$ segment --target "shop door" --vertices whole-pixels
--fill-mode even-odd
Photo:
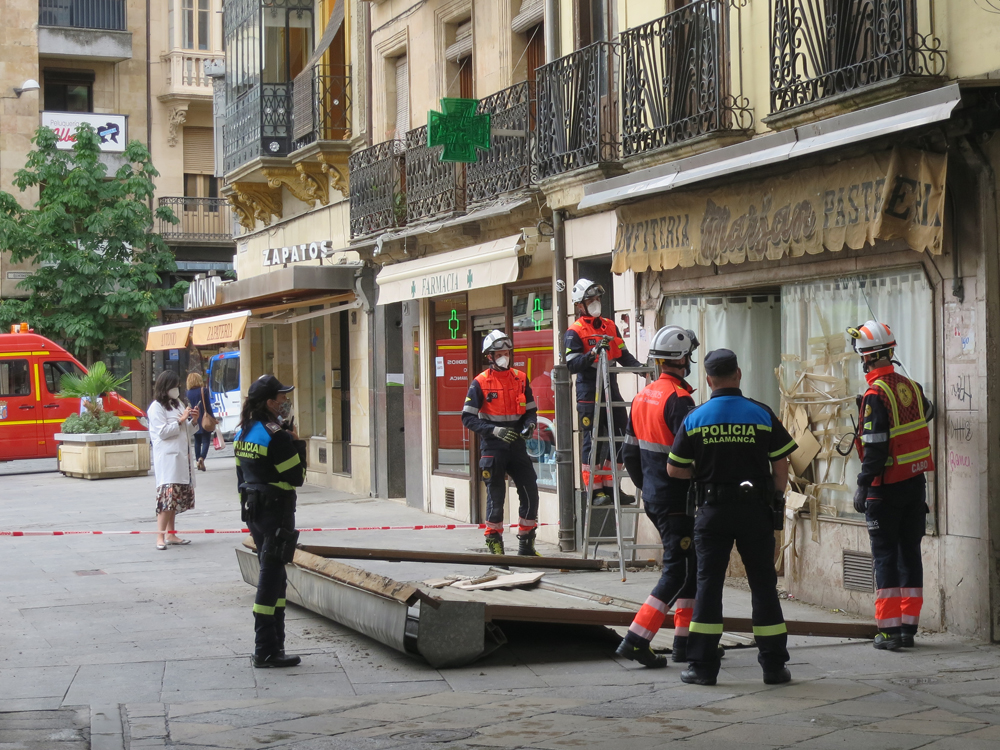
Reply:
[[[470,370],[470,376],[474,377],[484,370],[487,366],[482,350],[483,341],[488,334],[495,329],[506,330],[506,319],[504,313],[500,312],[494,314],[473,316],[472,321],[472,336],[471,349],[473,366]],[[482,523],[486,517],[486,489],[478,469],[480,456],[479,441],[474,439],[472,446],[470,460],[474,478],[471,489],[473,495],[471,505],[473,512],[472,523]]]
[[[39,457],[40,453],[38,426],[37,422],[41,417],[41,408],[36,393],[32,393],[31,366],[27,358],[5,357],[0,360],[0,460],[10,460]]]
[[[402,302],[402,313],[401,324],[404,353],[403,362],[404,385],[403,408],[403,427],[405,431],[405,481],[407,505],[424,509],[423,475],[424,477],[422,428],[421,417],[420,316],[420,303],[416,301]]]

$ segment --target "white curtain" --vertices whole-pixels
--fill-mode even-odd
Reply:
[[[700,363],[710,351],[721,348],[731,349],[736,354],[743,373],[742,390],[745,395],[766,404],[777,411],[781,397],[774,373],[780,361],[781,308],[779,296],[769,294],[685,297],[669,297],[664,299],[661,314],[661,325],[677,325],[695,331],[700,342],[689,381],[697,389],[694,395],[696,403],[703,403],[710,395]]]
[[[922,384],[929,397],[934,393],[933,350],[933,292],[921,268],[917,268],[784,285],[781,294],[782,305],[781,326],[785,389],[793,388],[804,370],[818,377],[805,383],[806,390],[827,392],[831,398],[851,398],[839,410],[835,419],[821,426],[828,434],[817,434],[825,452],[829,452],[838,437],[853,430],[851,416],[857,419],[853,398],[867,389],[859,356],[854,354],[846,329],[873,319],[888,324],[897,341],[896,358],[902,365],[901,372]],[[836,507],[839,516],[855,516],[852,505],[854,482],[861,464],[853,452],[844,468],[844,460],[838,456],[817,459],[813,465],[815,481],[834,483],[845,477],[842,489],[827,488],[820,491],[820,503]]]

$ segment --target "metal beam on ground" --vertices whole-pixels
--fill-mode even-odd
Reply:
[[[453,553],[415,550],[373,549],[366,548],[300,545],[298,549],[323,558],[364,560],[363,559],[397,562],[415,562],[465,564],[493,566],[506,565],[527,568],[570,570],[603,570],[604,562],[598,559],[583,560],[577,558],[500,556],[470,553]]]

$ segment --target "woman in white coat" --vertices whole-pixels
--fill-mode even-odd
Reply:
[[[157,549],[164,550],[170,545],[190,544],[190,540],[181,540],[174,532],[175,515],[193,508],[195,503],[191,437],[198,428],[198,409],[188,407],[180,401],[179,381],[178,374],[168,370],[159,375],[154,384],[154,400],[148,408],[149,430],[152,444],[154,473],[156,479]]]

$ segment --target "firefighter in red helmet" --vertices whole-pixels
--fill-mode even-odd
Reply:
[[[854,505],[856,511],[865,514],[876,573],[876,620],[879,630],[873,644],[876,649],[892,651],[913,646],[922,604],[923,573],[920,547],[927,515],[925,472],[934,470],[927,422],[933,417],[933,406],[927,399],[920,384],[895,371],[893,358],[896,341],[888,325],[870,320],[860,327],[848,329],[855,351],[861,355],[868,388],[859,402],[858,448],[862,463]]]

